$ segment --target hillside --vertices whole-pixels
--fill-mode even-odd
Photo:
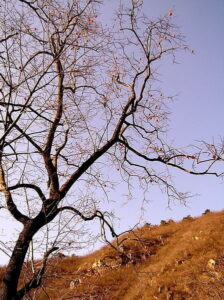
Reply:
[[[49,260],[48,271],[41,288],[27,299],[62,299],[99,300],[144,300],[159,299],[164,300],[205,299],[224,299],[224,212],[209,213],[198,218],[187,218],[179,222],[164,222],[159,226],[147,225],[121,237],[124,241],[120,253],[107,246],[85,257],[64,257],[59,256]],[[28,268],[24,273],[27,277]]]

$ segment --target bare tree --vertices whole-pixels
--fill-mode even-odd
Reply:
[[[107,176],[108,172],[116,172],[129,188],[137,179],[145,192],[153,184],[159,185],[166,192],[169,199],[185,200],[186,194],[177,191],[170,180],[169,169],[174,168],[197,175],[210,174],[220,175],[211,170],[215,157],[208,157],[205,169],[195,169],[200,161],[201,152],[196,156],[190,155],[169,145],[164,135],[166,131],[169,112],[166,105],[167,99],[157,86],[157,69],[164,57],[169,56],[175,61],[175,55],[180,50],[187,49],[182,36],[171,22],[171,13],[162,18],[151,20],[141,14],[142,5],[141,1],[135,0],[130,1],[130,7],[126,8],[121,6],[113,26],[109,28],[99,21],[98,13],[101,4],[101,0],[9,0],[1,1],[0,22],[1,39],[0,44],[0,135],[0,191],[4,196],[0,208],[8,210],[11,216],[23,226],[15,244],[4,276],[1,299],[20,299],[40,285],[49,255],[57,249],[55,242],[50,246],[50,225],[54,224],[52,231],[61,245],[68,247],[69,241],[66,237],[75,224],[96,219],[100,219],[103,235],[107,226],[113,237],[117,236],[110,222],[109,214],[100,210],[100,199],[107,196],[113,185]],[[18,283],[25,258],[30,247],[30,253],[35,252],[38,233],[42,230],[41,245],[47,244],[41,268],[33,271],[33,277],[18,290]],[[71,233],[80,235],[77,230]]]

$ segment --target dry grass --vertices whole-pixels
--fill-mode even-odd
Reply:
[[[106,300],[151,300],[155,299],[166,300],[175,300],[194,299],[200,300],[213,299],[218,300],[224,299],[224,239],[223,235],[224,229],[224,212],[210,213],[199,218],[185,220],[181,222],[158,226],[145,226],[121,238],[129,237],[129,240],[125,241],[125,253],[132,260],[123,264],[120,256],[111,247],[107,246],[85,257],[71,257],[53,259],[49,262],[47,274],[40,289],[31,295],[29,299],[38,299],[42,300],[53,299]],[[92,268],[94,262],[98,261],[102,258],[106,265],[96,268]],[[141,242],[137,241],[138,236]]]

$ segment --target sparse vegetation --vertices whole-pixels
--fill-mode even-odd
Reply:
[[[203,214],[205,214],[203,215],[207,214],[211,212],[210,209],[206,209]]]
[[[161,220],[160,223],[160,225],[168,225],[168,222],[164,220]]]
[[[190,216],[192,215],[189,215],[185,217],[184,216],[183,220],[192,220],[194,219]]]
[[[173,222],[168,226],[145,226],[126,235],[124,244],[126,253],[131,259],[126,264],[122,264],[119,254],[112,247],[107,246],[89,255],[82,257],[75,256],[69,257],[60,257],[56,256],[48,262],[47,271],[41,287],[27,299],[69,299],[126,300],[173,299],[177,300],[194,299],[213,299],[220,300],[224,299],[224,257],[223,253],[224,243],[223,235],[224,225],[224,212],[206,214],[199,218],[195,218],[193,222]],[[28,277],[30,265],[23,268],[23,276]],[[95,262],[101,262],[98,266],[92,267]],[[2,277],[5,270],[1,269],[0,273]]]

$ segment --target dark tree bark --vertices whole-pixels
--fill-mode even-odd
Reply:
[[[37,226],[33,226],[34,221],[29,223],[31,224],[26,224],[23,229],[21,233],[20,233],[12,254],[6,270],[5,275],[3,279],[2,295],[1,298],[3,300],[14,300],[19,299],[16,297],[17,293],[17,288],[19,279],[24,261],[30,242],[32,239],[34,235],[38,230],[39,229]]]
[[[1,300],[18,300],[22,298],[26,294],[24,291],[26,288],[26,283],[18,292],[18,284],[22,269],[25,258],[31,241],[36,233],[45,225],[55,218],[59,210],[53,209],[45,204],[42,208],[41,212],[32,220],[25,222],[23,230],[20,233],[13,251],[9,262],[7,266],[3,280],[2,289]],[[27,291],[35,287],[38,287],[40,282],[36,283],[34,279],[30,285],[27,285]],[[47,261],[48,256],[56,249],[52,248],[45,256]],[[40,270],[41,276],[45,268],[45,263],[43,270]],[[48,215],[48,217],[45,216]]]

